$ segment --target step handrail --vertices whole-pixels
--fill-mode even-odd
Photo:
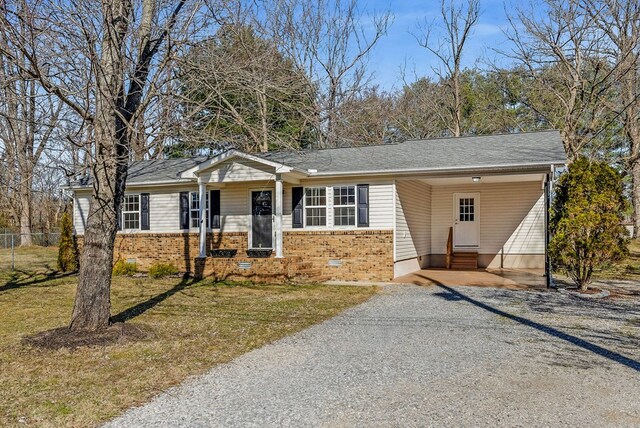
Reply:
[[[453,252],[453,227],[450,227],[448,236],[446,254],[446,267],[447,269],[451,269],[451,265]]]

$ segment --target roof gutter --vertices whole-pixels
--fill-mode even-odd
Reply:
[[[181,179],[160,181],[140,182],[134,182],[126,184],[127,188],[132,187],[154,187],[170,185],[185,184],[193,183],[197,180],[189,178],[190,179]],[[89,184],[82,186],[63,186],[60,188],[67,190],[85,190],[90,189],[93,185]]]
[[[456,168],[447,167],[423,169],[387,170],[373,170],[359,171],[337,172],[325,172],[311,173],[309,178],[316,177],[360,176],[363,175],[386,175],[401,176],[405,175],[446,176],[479,173],[496,175],[511,172],[548,172],[550,166],[561,165],[565,165],[567,160],[558,160],[549,162],[512,165],[479,166]]]

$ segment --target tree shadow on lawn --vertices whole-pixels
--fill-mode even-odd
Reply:
[[[564,332],[555,328],[503,311],[469,296],[453,288],[440,283],[435,284],[446,291],[435,294],[447,301],[453,302],[460,301],[469,303],[477,307],[497,315],[514,321],[569,343],[582,349],[596,354],[640,372],[640,362],[576,336]],[[541,293],[541,296],[549,297],[548,293]],[[603,336],[607,332],[598,332]],[[511,294],[511,300],[513,300],[513,294]],[[546,308],[541,311],[550,310]]]
[[[199,281],[199,280],[185,276],[180,282],[170,289],[136,305],[124,310],[110,318],[110,325],[105,329],[94,331],[79,331],[71,330],[68,326],[60,327],[23,337],[22,343],[40,348],[57,350],[63,348],[74,349],[89,346],[105,346],[120,342],[141,340],[147,337],[150,331],[146,326],[133,324],[127,322],[153,308],[170,297]]]
[[[182,291],[200,281],[200,280],[185,275],[180,282],[170,289],[134,306],[126,309],[115,315],[111,316],[110,320],[112,324],[120,323],[124,323],[143,314],[177,293]]]
[[[25,271],[17,270],[10,275],[8,280],[2,285],[0,285],[0,293],[11,290],[35,285],[54,280],[65,278],[74,275],[75,272],[64,273],[55,271],[48,271],[44,273],[29,273]]]

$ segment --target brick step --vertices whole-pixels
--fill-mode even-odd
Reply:
[[[314,264],[311,262],[299,262],[298,264],[297,262],[297,267],[299,270],[308,268],[312,266]]]
[[[305,268],[303,269],[298,269],[297,271],[297,275],[302,276],[311,276],[320,275],[322,271],[318,268]]]

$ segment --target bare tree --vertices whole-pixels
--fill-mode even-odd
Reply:
[[[445,123],[450,133],[454,136],[460,136],[462,132],[462,108],[463,102],[461,90],[461,66],[464,50],[474,27],[478,22],[480,15],[479,0],[463,0],[464,5],[457,5],[455,0],[441,0],[441,21],[426,22],[420,26],[420,31],[416,36],[419,44],[435,56],[439,62],[439,66],[432,69],[441,82],[447,87],[445,110],[446,118]]]
[[[32,245],[33,201],[34,180],[37,166],[49,144],[57,124],[63,104],[43,90],[38,80],[32,77],[28,56],[12,43],[8,28],[0,27],[0,150],[4,151],[5,166],[8,173],[0,185],[9,205],[20,224],[20,245],[27,246]],[[23,21],[18,21],[12,31],[24,38],[27,30]]]
[[[611,121],[606,106],[612,94],[615,69],[602,58],[601,53],[605,41],[602,34],[594,24],[594,19],[580,8],[577,1],[545,0],[545,9],[533,4],[527,9],[519,9],[516,17],[510,17],[511,30],[507,35],[514,45],[514,50],[506,55],[516,60],[527,74],[529,82],[524,101],[553,127],[560,129],[567,154],[570,160],[578,157]],[[542,14],[535,14],[539,10],[545,10]]]
[[[139,128],[135,126],[141,114],[157,94],[162,71],[171,61],[173,54],[183,41],[197,31],[199,14],[206,6],[200,1],[177,0],[162,2],[151,0],[89,0],[71,3],[61,0],[30,2],[22,0],[18,6],[3,4],[0,16],[0,25],[6,28],[9,37],[22,55],[18,56],[8,49],[0,47],[2,53],[29,78],[38,80],[44,89],[64,103],[91,126],[91,174],[93,190],[84,238],[79,281],[70,328],[74,330],[95,330],[105,328],[110,320],[110,292],[113,250],[117,227],[117,217],[123,198],[131,152],[131,145]],[[15,29],[18,21],[25,22],[25,35]],[[20,61],[23,56],[28,60],[26,64]]]
[[[256,17],[260,30],[268,34],[290,58],[294,58],[316,85],[318,110],[317,121],[319,147],[331,147],[344,143],[337,131],[339,116],[348,113],[341,106],[353,99],[366,87],[371,75],[367,68],[367,59],[370,52],[385,34],[392,20],[392,15],[388,12],[372,16],[364,21],[363,14],[359,9],[357,0],[276,0],[258,2],[261,12]]]
[[[291,59],[283,55],[273,41],[257,35],[252,27],[238,20],[221,27],[213,38],[198,43],[179,62],[181,89],[174,94],[183,115],[181,141],[187,140],[190,145],[208,145],[212,141],[225,142],[243,150],[264,152],[275,149],[297,149],[308,143],[315,116],[315,103],[313,85],[300,67]]]
[[[614,102],[607,104],[612,110],[616,118],[621,118],[623,126],[626,145],[625,156],[623,162],[632,178],[632,199],[634,210],[634,238],[640,237],[640,2],[629,0],[581,0],[581,5],[593,20],[599,31],[606,35],[608,42],[604,45],[602,53],[609,59],[611,66],[615,71],[614,76],[618,86],[617,95]]]

